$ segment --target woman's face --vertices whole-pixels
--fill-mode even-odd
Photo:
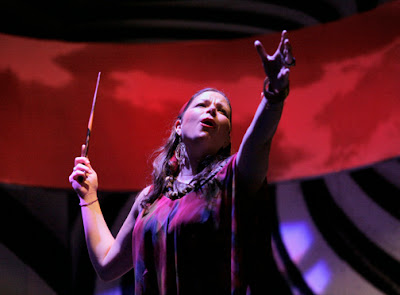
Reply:
[[[230,120],[231,112],[230,106],[226,98],[220,93],[213,91],[207,91],[202,93],[193,99],[183,115],[182,119],[176,122],[176,131],[181,137],[187,148],[194,149],[193,152],[205,155],[216,154],[220,149],[229,145],[230,143],[230,136],[231,124]]]

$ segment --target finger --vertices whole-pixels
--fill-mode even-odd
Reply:
[[[75,166],[80,163],[85,164],[83,165],[88,165],[89,167],[90,163],[91,162],[87,159],[89,158],[83,157],[76,157],[74,161],[74,166]]]
[[[282,69],[281,72],[282,77],[283,77],[287,80],[288,80],[290,72],[290,69],[288,68],[284,68],[286,69]]]
[[[85,172],[79,170],[75,170],[77,171],[73,171],[70,175],[69,178],[69,182],[72,183],[74,181],[81,182],[78,178],[82,177],[85,181],[86,177],[87,177]]]
[[[265,50],[262,44],[259,40],[256,40],[254,43],[254,45],[262,61],[266,61],[268,56],[268,55]]]
[[[281,39],[278,47],[278,51],[282,53],[283,53],[285,41],[286,39],[287,41],[288,35],[286,30],[283,30],[281,34]]]
[[[85,180],[86,180],[87,176],[86,172],[79,170],[74,171],[72,174],[71,173],[73,179],[78,182],[81,183]]]
[[[281,79],[282,87],[286,87],[289,83],[289,79],[290,69],[288,68],[282,68],[279,73],[278,76],[279,79]]]
[[[91,169],[87,166],[83,164],[79,164],[77,165],[72,169],[75,171],[83,171],[87,173],[90,173],[91,171]]]
[[[92,171],[93,169],[91,165],[89,159],[86,163],[86,166],[90,168]]]
[[[290,64],[293,62],[293,58],[292,47],[290,42],[289,39],[286,39],[284,45],[284,49],[283,54],[285,58],[285,63]]]
[[[69,182],[72,183],[74,179],[73,178],[74,172],[70,174],[68,180],[69,178]]]
[[[289,39],[286,39],[284,43],[284,52],[289,53],[287,54],[292,54],[292,46]]]

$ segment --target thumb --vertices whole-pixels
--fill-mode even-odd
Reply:
[[[86,146],[84,143],[81,147],[81,157],[86,157]]]

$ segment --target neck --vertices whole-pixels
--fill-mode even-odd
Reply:
[[[186,149],[184,157],[184,161],[183,165],[181,165],[179,174],[177,178],[179,181],[187,183],[190,182],[197,173],[197,171],[199,164],[204,157],[203,155],[197,154],[193,152],[194,149],[189,148],[191,147],[186,147]]]
[[[180,181],[185,183],[189,183],[197,173],[196,174],[197,171],[198,163],[194,161],[190,161],[188,157],[185,157],[185,161],[184,165],[181,165],[179,174],[177,178]]]

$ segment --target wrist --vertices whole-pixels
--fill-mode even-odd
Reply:
[[[266,108],[271,111],[276,112],[282,112],[284,105],[284,101],[276,102],[271,103],[269,100],[265,98],[266,104]]]
[[[86,207],[91,205],[99,201],[98,200],[97,192],[92,192],[87,194],[83,197],[79,196],[79,206],[82,207]]]
[[[79,206],[82,207],[86,207],[91,205],[97,202],[98,202],[98,198],[95,199],[89,202],[86,201],[81,199],[79,203]]]
[[[97,193],[98,192],[91,192],[87,193],[88,194],[82,196],[78,194],[79,200],[81,202],[85,202],[87,203],[92,202],[92,201],[97,199],[98,198]]]

